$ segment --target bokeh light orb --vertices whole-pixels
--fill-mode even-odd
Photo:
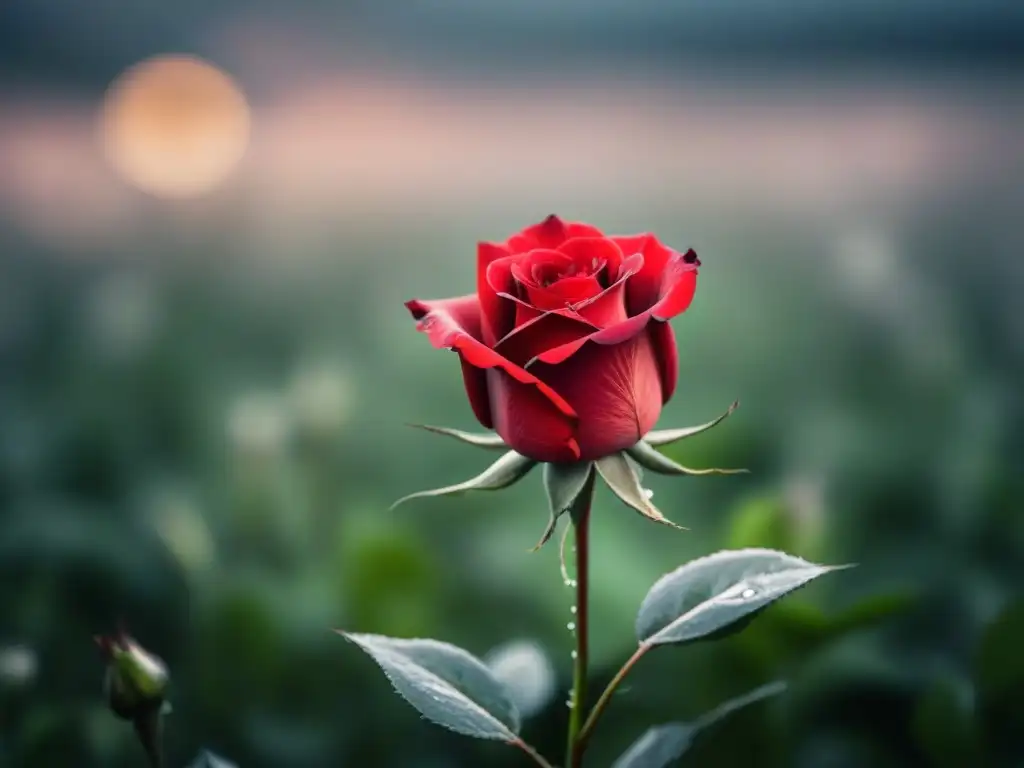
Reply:
[[[232,78],[215,66],[194,56],[172,54],[153,57],[130,67],[113,82],[105,95],[101,112],[101,135],[106,154],[113,167],[127,182],[152,195],[167,198],[190,198],[210,192],[226,180],[245,154],[250,135],[250,109],[244,94]]]

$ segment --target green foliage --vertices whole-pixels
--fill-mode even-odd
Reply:
[[[712,636],[721,636],[725,630],[742,628],[757,613],[780,598],[837,567],[816,565],[778,551],[762,549],[724,551],[695,560],[667,574],[654,585],[643,601],[636,622],[637,639],[645,645],[681,644]]]
[[[375,660],[387,676],[397,692],[426,718],[460,734],[476,738],[514,742],[520,727],[520,716],[509,693],[481,661],[464,650],[440,641],[421,639],[407,640],[347,632],[341,634],[361,648]]]
[[[690,723],[671,723],[650,728],[617,759],[611,768],[667,768],[686,752],[700,733],[737,710],[784,691],[785,683],[772,683],[723,704]]]
[[[1021,639],[1024,635],[1024,601],[1018,600],[1008,603],[984,631],[976,653],[975,670],[975,684],[977,695],[977,709],[983,720],[989,756],[993,761],[1009,763],[1024,760],[1024,743],[1019,736],[1024,730],[1024,662],[1021,650]]]
[[[556,547],[531,555],[546,503],[532,478],[498,494],[470,494],[386,510],[403,493],[472,476],[494,455],[402,426],[419,420],[476,430],[456,362],[411,332],[402,299],[472,290],[466,239],[519,225],[521,212],[463,210],[381,223],[349,217],[328,231],[292,230],[261,240],[216,205],[184,244],[162,216],[131,218],[138,236],[92,249],[86,241],[49,246],[6,217],[0,238],[0,642],[0,762],[13,766],[138,767],[141,756],[131,730],[112,718],[98,694],[103,668],[88,640],[123,617],[172,668],[174,715],[167,717],[169,766],[185,766],[205,744],[244,768],[289,765],[517,768],[524,756],[423,727],[358,654],[341,652],[328,626],[399,636],[439,636],[481,652],[513,636],[535,638],[554,658],[562,696],[567,691],[570,593],[560,582]],[[694,306],[676,327],[681,381],[658,426],[698,422],[738,395],[745,404],[725,425],[665,449],[683,466],[749,466],[752,476],[695,482],[645,475],[659,509],[692,530],[675,534],[628,513],[610,493],[599,490],[593,521],[592,690],[609,679],[635,642],[628,620],[653,580],[670,566],[721,548],[769,547],[815,562],[859,562],[858,571],[779,601],[736,637],[646,659],[613,703],[587,758],[606,766],[651,722],[686,721],[720,701],[782,674],[793,684],[772,710],[723,722],[691,748],[695,766],[920,766],[926,757],[919,728],[914,713],[941,671],[979,682],[974,715],[991,768],[1014,765],[1016,697],[999,680],[1012,679],[1024,631],[1012,622],[987,631],[994,612],[1024,584],[1018,336],[1012,323],[1020,292],[993,248],[1019,226],[1011,196],[980,181],[976,197],[940,192],[918,208],[887,208],[883,230],[897,246],[892,274],[860,293],[842,276],[865,261],[832,259],[838,222],[771,215],[737,228],[735,216],[691,215],[626,199],[593,203],[593,216],[622,231],[649,226],[668,242],[699,242],[707,258]],[[562,749],[561,695],[523,733],[547,755]],[[796,473],[822,484],[825,503],[808,526],[786,495]],[[309,406],[306,373],[313,368],[346,398],[338,411]],[[778,519],[734,535],[733,523],[757,497]],[[6,661],[13,646],[32,650],[36,669],[22,674]],[[842,620],[876,600],[871,619]],[[964,242],[979,244],[964,267]]]
[[[921,696],[914,711],[912,727],[923,750],[934,768],[959,768],[981,764],[981,750],[974,709],[974,693],[969,684],[952,677],[944,677],[934,682]]]

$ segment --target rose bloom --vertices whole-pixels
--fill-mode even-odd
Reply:
[[[673,332],[667,321],[686,310],[694,297],[699,260],[693,249],[681,254],[661,244],[654,235],[606,236],[594,226],[550,217],[501,243],[479,243],[476,293],[451,299],[406,302],[408,308],[435,347],[452,349],[460,355],[466,390],[474,413],[482,425],[495,430],[512,450],[540,462],[592,461],[633,446],[655,425],[663,404],[673,395],[677,379],[677,354]]]

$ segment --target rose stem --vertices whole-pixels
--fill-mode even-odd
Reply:
[[[641,645],[637,650],[623,665],[610,682],[599,698],[582,727],[577,738],[577,748],[581,753],[585,748],[597,722],[610,702],[613,695],[635,664],[640,660],[650,647],[649,645]]]
[[[551,764],[531,746],[521,740],[517,740],[511,743],[523,750],[536,764],[542,768],[554,768]]]
[[[593,495],[593,478],[591,478],[575,502],[572,516],[575,538],[575,589],[576,593],[575,634],[576,642],[570,714],[567,743],[567,768],[581,768],[586,743],[579,740],[586,702],[588,655],[589,532],[590,514]]]

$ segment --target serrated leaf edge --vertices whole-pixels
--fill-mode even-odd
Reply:
[[[637,615],[639,619],[647,605],[652,602],[667,581],[685,569],[693,568],[708,561],[722,559],[725,555],[739,557],[749,555],[779,555],[803,564],[801,565],[794,564],[793,570],[817,570],[817,573],[795,589],[827,573],[854,567],[856,564],[824,565],[812,563],[794,555],[768,548],[745,548],[736,550],[723,550],[694,559],[663,575],[651,587],[642,602]],[[671,627],[698,614],[712,604],[720,597],[720,593],[704,601],[677,617],[653,634],[640,641],[640,645],[651,647],[661,644],[653,640]],[[776,600],[790,593],[786,592],[779,596]],[[730,585],[730,590],[737,585]]]
[[[381,664],[376,655],[372,652],[357,638],[378,637],[388,640],[400,639],[411,642],[423,642],[441,645],[462,654],[469,660],[479,665],[495,683],[498,687],[503,687],[502,683],[496,679],[483,662],[464,649],[442,641],[428,638],[395,638],[369,633],[353,633],[340,630],[335,631],[343,637],[356,645],[371,658],[388,680],[395,692],[425,719],[452,732],[476,738],[495,741],[502,740],[495,737],[465,734],[432,717],[411,702],[395,683],[394,676]],[[510,699],[511,712],[514,716],[515,722],[514,730],[500,720],[494,715],[443,678],[427,668],[417,664],[426,674],[447,688],[453,690],[475,710],[499,725],[508,735],[503,741],[510,744],[516,744],[521,740],[518,731],[521,726],[521,716],[515,704]]]

